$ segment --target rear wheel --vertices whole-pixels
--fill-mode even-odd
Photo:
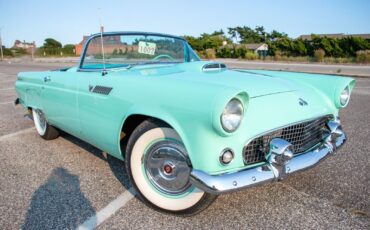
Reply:
[[[35,127],[38,133],[43,139],[48,140],[52,140],[58,137],[60,135],[59,134],[58,130],[54,127],[48,124],[48,123],[42,110],[38,109],[32,109],[32,114]]]
[[[148,120],[139,125],[132,134],[127,145],[125,162],[129,177],[140,198],[146,205],[163,212],[180,215],[193,215],[203,210],[211,204],[217,196],[205,193],[192,185],[189,180],[189,176],[191,171],[191,164],[185,148],[179,136],[175,130],[166,125],[152,120]]]

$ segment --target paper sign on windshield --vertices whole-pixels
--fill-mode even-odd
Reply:
[[[156,45],[157,44],[148,42],[140,41],[139,44],[138,52],[141,53],[150,55],[154,55],[155,53]]]

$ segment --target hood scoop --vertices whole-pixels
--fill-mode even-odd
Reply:
[[[208,63],[204,65],[203,64],[202,71],[205,72],[219,72],[223,71],[227,69],[226,65],[222,63],[218,63],[214,62],[212,63]]]

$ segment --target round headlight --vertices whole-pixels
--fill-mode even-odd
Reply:
[[[243,117],[244,109],[242,104],[239,99],[233,98],[234,99],[230,100],[224,109],[222,114],[221,117],[221,124],[223,128],[226,132],[234,132],[239,126]]]
[[[340,99],[340,103],[343,107],[344,106],[348,103],[350,96],[349,88],[347,85],[346,88],[341,92]]]

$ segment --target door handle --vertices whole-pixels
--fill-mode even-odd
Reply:
[[[51,80],[50,76],[45,76],[44,78],[44,82],[50,82]]]

